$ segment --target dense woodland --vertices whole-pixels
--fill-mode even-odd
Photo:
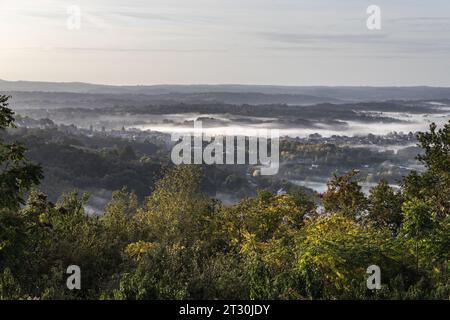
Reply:
[[[69,193],[62,195],[57,203],[51,202],[46,195],[38,191],[40,181],[45,177],[42,168],[25,159],[26,147],[16,142],[0,140],[0,299],[450,299],[449,271],[450,225],[450,121],[443,128],[431,124],[430,131],[418,134],[418,140],[423,152],[417,159],[425,165],[425,171],[410,173],[402,179],[400,191],[393,190],[383,179],[366,197],[356,179],[357,171],[330,177],[327,191],[320,195],[320,206],[307,194],[298,189],[280,194],[261,188],[255,197],[247,197],[235,205],[227,206],[205,194],[201,188],[204,172],[195,166],[179,166],[168,169],[155,167],[153,172],[165,170],[141,203],[135,193],[122,189],[115,192],[101,215],[87,215],[84,210],[88,195]],[[381,268],[382,286],[381,290],[368,290],[366,286],[366,267],[376,264]],[[2,130],[14,126],[14,114],[8,107],[8,97],[0,95],[0,126]],[[81,269],[81,290],[68,290],[66,286],[66,267],[77,264]],[[124,148],[123,158],[131,156]],[[87,158],[82,161],[97,161]]]

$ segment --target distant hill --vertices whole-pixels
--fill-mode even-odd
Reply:
[[[334,99],[330,99],[304,95],[245,93],[212,92],[210,93],[188,93],[156,94],[152,95],[124,93],[118,94],[92,93],[56,92],[24,91],[4,91],[0,90],[0,93],[11,95],[12,97],[11,103],[13,107],[18,109],[47,108],[51,109],[67,107],[78,108],[95,108],[121,106],[142,106],[159,104],[163,105],[184,103],[189,104],[227,104],[242,105],[247,104],[251,105],[274,104],[299,105],[310,105],[324,103],[341,103],[342,101]]]
[[[267,104],[276,103],[296,105],[307,105],[321,103],[336,103],[397,100],[431,100],[450,99],[450,88],[421,86],[413,87],[360,87],[292,86],[248,85],[236,85],[232,84],[216,85],[176,85],[124,86],[103,85],[74,82],[61,83],[49,82],[19,81],[10,81],[0,80],[0,92],[34,92],[113,95],[117,94],[124,95],[140,95],[139,101],[149,103],[160,101],[166,102],[171,101],[175,102],[202,103],[216,102],[238,104]],[[108,97],[113,100],[126,98]]]

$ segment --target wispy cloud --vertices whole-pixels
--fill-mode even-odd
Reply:
[[[115,52],[119,53],[121,52],[125,53],[130,52],[156,53],[160,52],[187,53],[224,53],[229,51],[225,49],[190,48],[188,49],[178,48],[135,48],[113,47],[81,47],[59,46],[46,46],[44,47],[32,46],[30,47],[0,47],[0,50],[28,50],[33,51],[40,50],[51,51],[80,52]]]
[[[352,43],[365,43],[382,40],[381,41],[389,38],[388,34],[378,33],[374,34],[364,33],[355,34],[327,33],[292,33],[270,32],[262,32],[255,34],[265,39],[278,42],[291,43],[341,43],[345,44]]]
[[[425,21],[435,21],[440,22],[445,21],[450,22],[450,17],[446,17],[444,16],[440,17],[436,16],[417,16],[413,17],[404,17],[390,18],[386,19],[386,21],[391,22],[413,21],[415,22],[420,21],[418,22]]]

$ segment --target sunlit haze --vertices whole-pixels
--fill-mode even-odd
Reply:
[[[0,80],[75,81],[111,84],[208,84],[227,83],[293,85],[415,85],[450,86],[450,0],[419,0],[379,0],[375,3],[357,0],[338,1],[326,0],[152,0],[148,1],[86,0],[61,1],[47,0],[0,0]],[[382,30],[368,30],[366,8],[374,3],[381,8]],[[74,5],[80,7],[80,29],[67,28],[68,8]]]

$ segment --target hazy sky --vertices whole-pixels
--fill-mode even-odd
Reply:
[[[450,86],[450,0],[198,0],[0,0],[0,79],[12,80],[77,81],[114,84],[207,83],[227,83],[305,85],[421,85]],[[381,8],[382,30],[368,30],[366,8],[373,3]],[[81,29],[70,30],[67,26],[67,7],[75,5],[81,9]]]

